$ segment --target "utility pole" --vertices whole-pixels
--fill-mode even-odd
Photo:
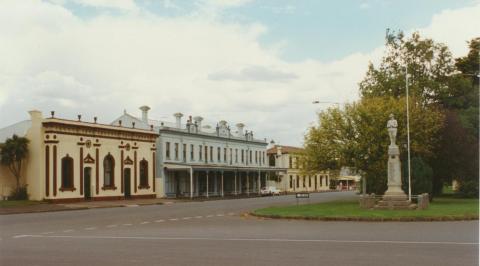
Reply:
[[[407,118],[407,149],[408,159],[407,157],[408,165],[408,200],[411,201],[411,170],[410,151],[410,137],[409,118],[409,97],[408,78],[408,65],[406,65],[405,68],[406,91],[406,98]]]

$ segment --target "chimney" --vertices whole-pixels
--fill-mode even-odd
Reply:
[[[35,125],[40,125],[43,119],[42,112],[37,110],[33,110],[29,111],[29,112],[32,124],[32,126]]]
[[[145,105],[138,108],[142,111],[142,121],[148,124],[148,112],[150,109],[151,108]]]
[[[245,125],[243,123],[240,123],[236,124],[236,125],[238,133],[239,138],[240,137],[243,137],[244,135],[244,129]]]
[[[277,146],[277,155],[280,156],[282,155],[282,147],[281,146]]]
[[[203,118],[200,116],[197,116],[193,117],[193,118],[195,122],[196,122],[199,133],[201,131],[202,123]]]
[[[183,114],[179,112],[177,113],[175,113],[174,116],[176,120],[176,128],[181,128],[181,119],[183,116]]]

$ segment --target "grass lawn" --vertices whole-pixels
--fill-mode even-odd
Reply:
[[[478,219],[479,213],[479,199],[462,199],[446,197],[444,198],[435,198],[427,210],[370,210],[360,209],[358,201],[337,201],[324,203],[301,205],[297,206],[273,207],[256,210],[252,214],[276,218],[298,218],[334,220],[336,219],[341,220],[357,219],[362,220],[395,220],[399,219],[412,220],[419,220],[438,219],[442,220],[459,219]]]
[[[20,200],[1,200],[0,203],[0,208],[9,207],[29,206],[32,205],[42,204],[44,202],[38,201]]]

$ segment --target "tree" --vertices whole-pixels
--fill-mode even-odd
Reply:
[[[28,146],[29,140],[24,137],[19,137],[16,135],[14,135],[10,138],[6,139],[5,143],[0,146],[0,163],[8,167],[8,168],[16,179],[16,192],[18,193],[21,188],[20,182],[21,176],[22,163],[26,157],[28,153]]]
[[[367,193],[383,194],[386,189],[387,181],[387,169],[389,137],[386,128],[389,114],[393,113],[399,125],[396,143],[400,146],[401,152],[405,152],[406,135],[405,98],[396,99],[392,97],[369,97],[348,105],[343,108],[331,108],[319,114],[318,126],[310,128],[305,137],[305,145],[304,158],[306,169],[312,172],[324,169],[340,170],[340,166],[350,166],[365,173],[367,180]],[[432,157],[437,140],[435,137],[442,126],[443,114],[434,108],[425,110],[420,104],[416,104],[415,99],[411,99],[411,146],[412,152],[415,156],[427,158]]]

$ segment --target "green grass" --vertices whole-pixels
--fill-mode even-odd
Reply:
[[[14,207],[27,206],[41,204],[44,202],[38,201],[20,200],[1,200],[0,203],[0,208],[9,207]]]
[[[467,219],[478,218],[479,212],[479,199],[474,199],[437,198],[432,202],[427,210],[372,210],[360,209],[357,201],[338,201],[316,204],[312,204],[295,206],[273,207],[256,210],[252,213],[256,215],[283,218],[298,218],[331,219],[370,219],[374,220],[419,219],[439,218],[450,219]]]

